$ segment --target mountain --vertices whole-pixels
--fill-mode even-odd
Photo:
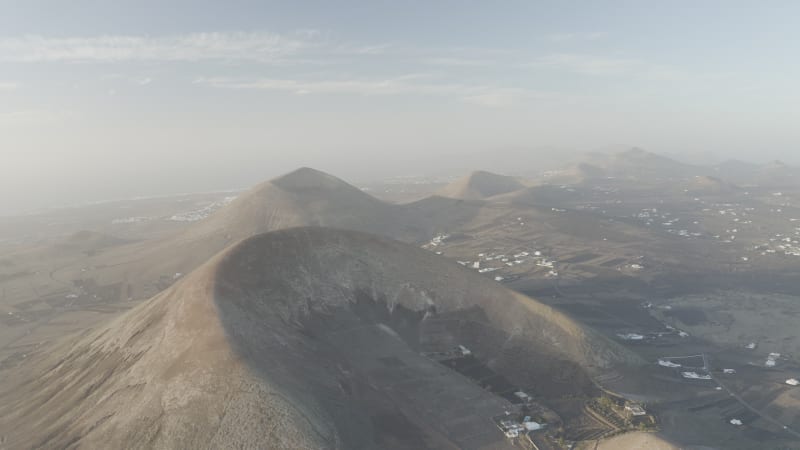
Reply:
[[[298,226],[327,226],[376,232],[380,230],[393,229],[398,220],[396,208],[375,198],[340,179],[326,173],[309,168],[302,168],[261,184],[242,194],[230,204],[218,211],[193,229],[192,234],[205,234],[223,231],[235,240],[273,230]]]
[[[301,226],[319,226],[348,229],[378,234],[409,242],[423,242],[457,224],[462,224],[477,213],[481,205],[456,199],[434,196],[406,204],[392,204],[380,200],[336,177],[310,168],[302,168],[290,173],[258,185],[192,228],[186,235],[191,239],[199,238],[206,239],[224,236],[227,243],[270,231]]]
[[[741,192],[741,188],[735,185],[716,177],[708,176],[696,176],[681,184],[681,186],[685,192],[693,195],[732,195]]]
[[[79,279],[87,276],[80,268],[94,266],[91,276],[104,284],[112,284],[124,280],[126,296],[133,298],[148,298],[168,285],[176,278],[197,268],[214,255],[235,242],[255,235],[277,230],[302,226],[323,226],[369,232],[416,244],[427,242],[433,237],[467,223],[479,214],[484,206],[477,202],[435,196],[407,204],[392,204],[384,202],[333,176],[310,168],[303,168],[263,183],[240,195],[233,201],[185,230],[160,239],[136,242],[105,248],[97,261],[83,261],[80,266],[64,272],[64,276]]]
[[[683,178],[702,174],[703,170],[697,167],[679,162],[670,158],[663,156],[638,148],[633,148],[629,150],[609,155],[594,155],[590,162],[604,170],[607,176],[646,180],[654,177],[658,179],[665,178]]]
[[[456,181],[446,186],[437,193],[444,197],[475,200],[482,199],[523,189],[525,185],[515,178],[507,176],[499,175],[484,171],[475,171],[467,176]]]
[[[751,163],[737,160],[729,160],[712,167],[715,175],[725,180],[744,186],[751,186],[756,185],[770,188],[793,187],[797,187],[800,182],[800,168],[792,166],[781,161],[773,161],[767,164],[761,165]]]
[[[774,161],[758,169],[750,183],[762,186],[779,188],[782,187],[797,187],[800,183],[800,168],[787,164],[781,161]]]
[[[747,183],[751,181],[760,168],[758,165],[744,161],[734,159],[730,159],[716,165],[712,166],[713,174],[718,177],[734,183]]]
[[[29,355],[23,365],[6,371],[0,399],[0,434],[7,448],[444,448],[508,448],[511,444],[491,421],[492,414],[502,414],[504,400],[420,353],[450,350],[460,344],[470,349],[476,359],[519,386],[528,386],[544,398],[556,389],[582,396],[595,389],[589,375],[602,368],[620,364],[639,364],[639,360],[623,348],[542,303],[512,291],[453,262],[413,246],[369,234],[323,228],[295,228],[255,236],[231,246],[163,292],[107,324]],[[471,433],[462,433],[467,422]]]
[[[645,183],[682,179],[705,174],[711,170],[696,166],[682,163],[667,157],[638,148],[633,148],[625,151],[610,153],[593,152],[585,154],[580,160],[561,170],[551,172],[546,180],[550,183],[557,184],[578,184],[594,182],[606,179],[620,179]]]

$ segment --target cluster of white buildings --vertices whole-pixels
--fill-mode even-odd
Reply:
[[[769,239],[770,241],[754,248],[758,251],[760,250],[762,256],[770,254],[781,254],[787,256],[800,256],[800,227],[795,227],[791,235],[787,235],[780,233]]]
[[[167,221],[184,222],[196,222],[204,219],[210,216],[211,214],[234,201],[237,198],[234,196],[230,196],[223,199],[196,210],[174,215],[166,219]]]
[[[543,425],[531,420],[530,416],[526,416],[521,423],[513,420],[501,420],[499,425],[501,430],[502,430],[507,438],[512,439],[519,437],[522,434],[529,432],[541,430]]]
[[[691,231],[687,228],[679,228],[675,226],[682,220],[680,218],[672,216],[670,212],[660,212],[658,208],[645,208],[633,214],[633,217],[639,220],[647,226],[652,226],[659,225],[664,228],[666,232],[687,238],[694,238],[702,236],[703,234],[695,231]],[[699,222],[695,221],[693,225],[699,225]]]
[[[534,262],[537,266],[551,269],[544,275],[547,277],[553,277],[558,276],[558,272],[554,268],[555,262],[542,255],[542,251],[520,251],[512,255],[489,253],[478,253],[476,261],[467,261],[459,260],[457,261],[460,265],[474,269],[481,273],[491,273],[508,267],[512,267],[530,262]],[[432,249],[436,247],[450,236],[441,234],[422,247]],[[495,281],[501,281],[506,278],[502,276],[494,276]]]
[[[128,224],[141,223],[149,221],[153,219],[152,217],[138,216],[133,217],[117,218],[112,220],[111,223],[113,225],[119,225]]]
[[[449,234],[440,234],[431,239],[428,243],[422,246],[424,248],[429,250],[433,248],[437,247],[446,241],[450,236]]]

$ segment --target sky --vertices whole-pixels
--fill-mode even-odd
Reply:
[[[245,187],[300,166],[312,166],[352,180],[421,173],[470,155],[527,154],[526,167],[555,154],[632,146],[697,160],[736,158],[765,162],[775,159],[799,163],[800,55],[800,3],[793,1],[590,1],[319,1],[93,0],[0,0],[0,214],[88,201]]]

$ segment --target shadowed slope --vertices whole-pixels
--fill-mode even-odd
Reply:
[[[444,448],[505,448],[507,441],[490,423],[479,446],[450,435],[444,425],[423,420],[434,405],[447,404],[451,389],[474,398],[468,405],[461,400],[439,414],[479,414],[478,403],[490,409],[498,402],[480,388],[419,355],[420,349],[461,344],[471,347],[478,358],[519,385],[535,387],[555,377],[577,393],[591,388],[587,370],[620,362],[638,363],[629,353],[543,304],[507,289],[453,263],[412,246],[361,233],[318,228],[298,228],[256,236],[231,247],[169,289],[103,327],[33,356],[21,367],[2,374],[18,382],[0,394],[0,432],[8,446],[108,448]],[[447,390],[396,392],[418,384],[394,383],[400,374]],[[387,372],[384,361],[402,365]]]

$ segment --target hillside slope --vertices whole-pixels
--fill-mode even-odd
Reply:
[[[259,235],[232,246],[164,292],[103,326],[30,356],[20,367],[2,373],[7,380],[0,395],[0,435],[8,448],[452,448],[507,448],[508,442],[488,420],[479,421],[486,430],[481,442],[454,432],[442,421],[473,417],[496,402],[479,387],[418,355],[421,349],[448,349],[457,344],[469,346],[478,358],[519,385],[547,388],[553,378],[577,394],[591,388],[590,372],[618,363],[639,363],[630,353],[549,307],[506,288],[445,259],[409,245],[363,233],[322,228],[297,228]],[[467,405],[459,395],[474,397]]]
[[[483,199],[523,189],[526,186],[516,179],[512,177],[495,174],[484,171],[476,171],[446,186],[437,193],[444,197],[473,200]]]

